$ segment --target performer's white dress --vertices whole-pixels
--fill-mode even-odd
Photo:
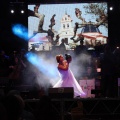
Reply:
[[[60,73],[61,79],[54,85],[55,89],[57,87],[73,87],[74,89],[74,97],[79,96],[85,96],[85,94],[82,89],[81,87],[76,80],[71,70],[70,69],[66,70],[62,70],[58,69]]]

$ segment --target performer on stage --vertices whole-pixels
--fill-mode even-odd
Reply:
[[[55,88],[56,87],[73,87],[74,89],[74,97],[81,96],[85,96],[85,94],[82,89],[80,85],[78,83],[69,67],[69,63],[73,60],[72,59],[71,55],[67,54],[65,54],[66,61],[63,56],[64,55],[59,54],[61,55],[56,55],[56,60],[58,63],[58,70],[60,74],[61,78],[53,87]]]

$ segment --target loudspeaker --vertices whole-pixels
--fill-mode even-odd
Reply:
[[[74,91],[73,87],[61,87],[57,88],[49,88],[48,92],[49,96],[49,97],[54,98],[73,98],[74,96]]]

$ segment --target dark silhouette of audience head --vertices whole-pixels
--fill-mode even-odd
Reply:
[[[6,111],[7,115],[7,120],[19,120],[21,117],[23,111],[24,105],[23,101],[22,100],[19,96],[15,95],[9,95],[5,96],[2,100],[4,101],[2,101],[4,106],[5,106]]]

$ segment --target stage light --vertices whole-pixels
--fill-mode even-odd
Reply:
[[[12,32],[17,36],[27,41],[28,39],[28,31],[26,27],[21,24],[14,24],[12,27]]]
[[[23,2],[10,2],[10,7],[9,5],[10,12],[11,14],[16,13],[15,15],[22,14],[26,13],[25,12],[25,6]]]
[[[21,10],[21,14],[24,14],[25,11],[23,10]]]
[[[9,9],[11,14],[15,13],[15,9],[14,4],[10,4],[10,5]]]
[[[20,5],[20,13],[23,14],[25,13],[25,6],[22,2]]]
[[[15,12],[12,8],[10,12],[13,14]]]
[[[113,7],[111,5],[110,10],[113,10]]]

